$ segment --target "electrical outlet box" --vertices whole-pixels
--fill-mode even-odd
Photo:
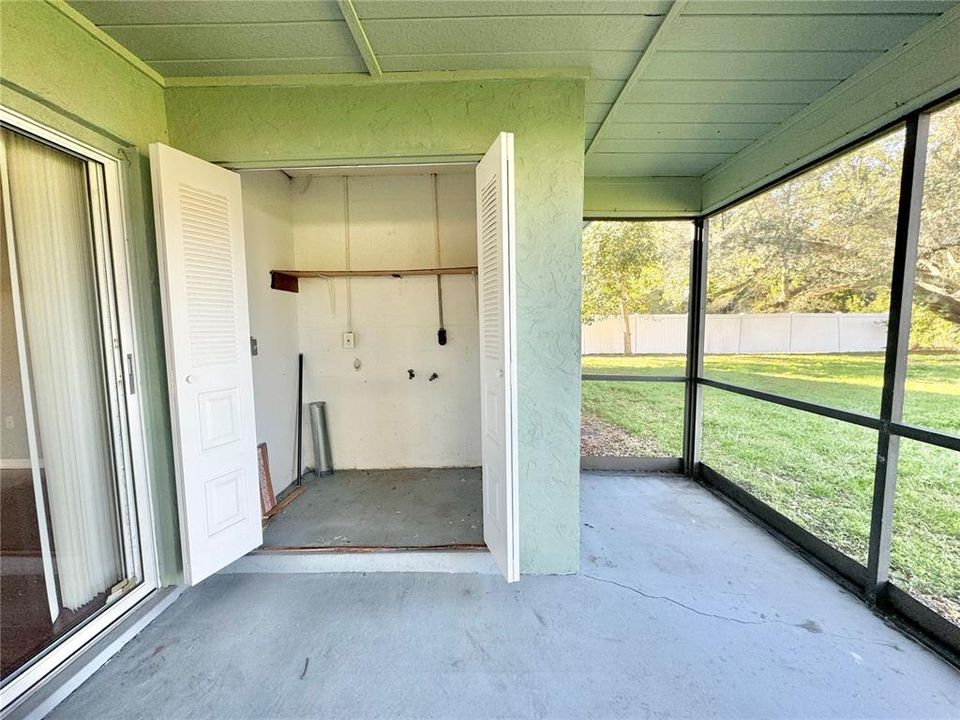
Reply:
[[[355,336],[352,331],[348,331],[343,333],[342,338],[342,345],[343,349],[352,349],[356,347],[355,342]]]

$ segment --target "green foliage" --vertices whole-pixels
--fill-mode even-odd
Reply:
[[[904,130],[898,130],[791,180],[712,219],[710,230],[710,267],[708,312],[851,312],[884,311],[888,306],[903,150]],[[960,193],[956,180],[960,173],[960,103],[933,114],[928,146],[915,291],[919,331],[914,334],[913,345],[928,348],[960,348],[954,328],[960,328]]]
[[[692,225],[688,222],[658,222],[605,221],[589,223],[583,234],[583,290],[582,315],[585,322],[612,316],[628,315],[632,313],[683,313],[686,308],[686,292]]]
[[[913,308],[911,323],[910,342],[911,349],[935,350],[955,350],[960,349],[960,324],[950,322],[936,314],[927,307],[922,305],[918,305]]]
[[[960,102],[932,115],[931,119],[924,187],[915,295],[915,301],[955,325],[960,325],[960,186],[957,181],[960,176]],[[960,342],[952,346],[960,349]]]
[[[903,141],[902,132],[881,139],[735,207],[712,220],[710,229],[708,312],[816,312],[861,311],[867,308],[885,309],[889,291]]]

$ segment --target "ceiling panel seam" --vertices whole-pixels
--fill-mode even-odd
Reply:
[[[585,156],[589,156],[608,126],[608,122],[616,111],[624,102],[628,92],[634,87],[648,66],[659,44],[663,42],[665,35],[680,17],[688,0],[675,0],[646,48],[642,48],[642,53],[635,67],[616,98],[604,117],[586,149]]]
[[[272,20],[250,21],[200,22],[172,22],[124,23],[120,24],[114,23],[107,23],[97,26],[105,30],[115,30],[135,28],[222,28],[237,27],[252,27],[261,28],[273,26],[309,25],[332,24],[337,25],[344,21],[337,19],[314,19],[304,20]]]
[[[383,72],[369,40],[364,30],[359,17],[353,4],[352,0],[337,0],[341,12],[371,77],[378,79],[382,78]]]
[[[159,57],[148,57],[142,58],[144,62],[153,62],[170,64],[238,62],[252,62],[282,60],[288,61],[307,60],[355,59],[355,55],[350,54],[342,55],[310,55],[282,56],[278,55],[270,56],[265,55],[259,56],[254,56],[202,58],[184,58],[174,59]]]

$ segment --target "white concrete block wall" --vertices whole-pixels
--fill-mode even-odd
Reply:
[[[474,466],[480,464],[480,441],[478,321],[475,279],[469,275],[443,277],[444,320],[449,342],[443,347],[437,342],[438,316],[436,277],[301,280],[298,298],[300,346],[305,356],[304,401],[326,400],[334,465],[341,468],[373,468]],[[430,175],[351,176],[349,190],[349,223],[350,269],[409,269],[435,266],[433,185]],[[292,184],[293,230],[298,268],[347,269],[347,217],[342,177],[296,178]],[[473,173],[438,176],[441,259],[443,266],[476,265],[474,178]],[[313,464],[309,423],[304,418],[305,464]],[[349,328],[355,333],[356,349],[342,348],[342,333]],[[407,368],[415,369],[415,379],[409,380]],[[428,378],[435,371],[439,377],[431,383]]]
[[[294,264],[294,246],[291,223],[290,180],[280,171],[259,171],[242,174],[243,207],[250,324],[251,336],[258,340],[258,353],[252,360],[257,440],[268,444],[272,481],[277,492],[288,485],[295,479],[296,390],[298,341],[296,295],[270,289],[270,269],[292,268]]]
[[[347,218],[349,214],[350,269],[405,269],[435,266],[433,184],[429,175],[353,176],[350,181],[348,214],[342,176],[287,179],[280,171],[243,173],[251,332],[259,340],[259,354],[253,361],[258,440],[268,442],[275,485],[278,490],[293,480],[295,463],[296,353],[305,353],[304,402],[326,400],[334,465],[340,468],[368,468],[475,466],[480,464],[479,360],[476,285],[472,275],[443,277],[444,317],[449,343],[439,346],[436,277],[395,278],[301,279],[298,295],[269,289],[270,269],[347,269]],[[474,174],[466,172],[438,176],[441,264],[451,266],[476,265]],[[313,465],[309,416],[303,418],[304,466]],[[343,349],[341,336],[349,327],[355,333],[356,348]],[[414,368],[417,377],[408,380],[407,368]],[[440,376],[433,383],[427,379],[434,371]]]

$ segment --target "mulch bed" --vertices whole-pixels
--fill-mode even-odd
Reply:
[[[584,413],[581,418],[581,455],[589,457],[639,457],[656,455],[658,451],[656,444],[652,441],[635,435],[619,426],[592,415]]]

